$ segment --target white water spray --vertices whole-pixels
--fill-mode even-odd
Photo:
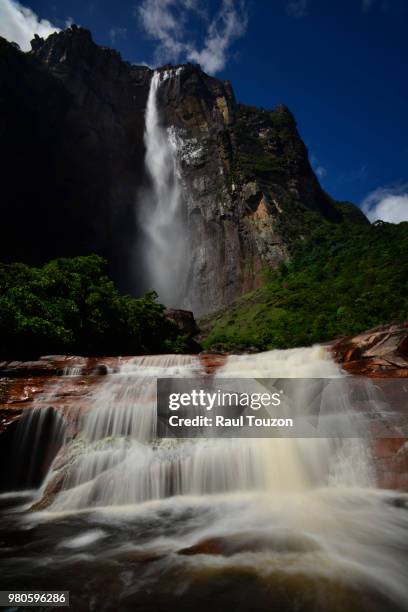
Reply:
[[[95,554],[99,564],[102,558],[133,559],[133,555],[160,559],[159,565],[147,565],[138,578],[141,589],[160,593],[166,578],[174,591],[189,584],[192,575],[215,583],[225,573],[256,575],[258,587],[274,594],[275,584],[284,584],[290,601],[286,610],[317,585],[319,609],[383,612],[390,609],[400,612],[408,608],[406,551],[408,546],[407,496],[375,489],[365,440],[287,439],[230,439],[158,440],[155,436],[156,411],[155,382],[158,376],[205,376],[199,357],[167,355],[133,358],[95,389],[92,406],[78,425],[78,435],[62,448],[48,477],[51,492],[62,477],[62,488],[46,512],[30,516],[33,521],[64,521],[64,538],[41,562],[41,572],[55,563],[55,557],[61,550],[61,572],[79,559],[78,548],[89,552],[100,540],[112,543]],[[215,376],[260,378],[283,377],[338,377],[342,372],[322,347],[229,357]],[[356,608],[351,607],[356,593],[371,597]],[[124,595],[136,587],[133,580],[123,586]],[[85,521],[86,530],[78,533],[75,521]],[[16,567],[21,569],[21,555],[15,559]],[[234,589],[240,589],[240,580],[234,582]],[[25,549],[24,557],[33,565]],[[190,556],[189,547],[198,551]]]
[[[95,396],[93,407],[85,416],[80,426],[81,433],[64,453],[65,459],[69,456],[70,466],[66,473],[63,490],[54,502],[54,509],[69,510],[99,505],[133,504],[175,495],[201,495],[255,490],[274,491],[300,491],[332,482],[342,485],[370,485],[371,481],[368,456],[363,441],[351,440],[347,453],[339,456],[331,441],[322,438],[316,439],[275,438],[271,439],[230,439],[156,440],[156,378],[162,376],[186,376],[203,375],[199,358],[186,356],[152,356],[136,358],[121,368],[119,373],[110,375]],[[277,351],[251,356],[229,358],[217,375],[223,377],[267,377],[278,375],[289,377],[327,377],[340,375],[338,366],[333,363],[323,348],[316,347],[289,351]],[[348,416],[344,414],[340,423],[346,423]]]
[[[145,263],[148,277],[149,287],[158,292],[160,300],[170,307],[178,307],[182,299],[185,268],[185,231],[182,204],[182,195],[177,156],[177,141],[172,136],[172,132],[162,125],[158,105],[158,91],[162,82],[172,76],[172,71],[167,72],[154,72],[151,82],[146,111],[144,136],[146,149],[145,162],[147,171],[151,181],[151,189],[145,192],[141,204],[141,224],[145,233],[146,242],[144,250]]]

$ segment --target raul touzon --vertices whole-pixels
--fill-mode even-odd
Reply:
[[[228,418],[221,415],[218,415],[213,418],[206,416],[199,415],[191,418],[179,417],[176,415],[169,416],[169,425],[173,427],[226,427],[230,428],[232,427],[241,428],[245,425],[251,427],[293,427],[293,418],[259,418],[254,415],[241,415],[235,418]]]

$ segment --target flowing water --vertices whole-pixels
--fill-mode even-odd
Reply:
[[[157,100],[161,83],[172,76],[172,71],[156,71],[152,76],[146,109],[144,138],[146,147],[145,162],[146,168],[151,184],[150,188],[142,194],[139,204],[141,218],[140,225],[145,231],[145,242],[143,250],[144,264],[146,268],[148,287],[157,290],[161,301],[171,307],[178,307],[182,301],[186,258],[186,231],[182,203],[182,190],[178,166],[177,143],[172,131],[163,127]]]
[[[94,392],[89,408],[66,438],[41,487],[34,492],[6,493],[0,499],[5,506],[15,505],[3,510],[0,531],[1,589],[70,589],[73,610],[214,610],[339,611],[400,611],[408,609],[408,496],[376,488],[370,453],[364,439],[233,439],[157,440],[155,382],[158,376],[173,377],[207,376],[198,356],[140,356],[122,365],[118,372],[109,374]],[[220,377],[336,377],[342,374],[322,347],[229,357],[213,375]],[[33,512],[29,507],[41,498],[47,501],[45,509]],[[34,434],[38,437],[38,422]]]

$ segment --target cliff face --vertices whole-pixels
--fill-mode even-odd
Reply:
[[[23,260],[32,263],[40,263],[53,257],[98,252],[110,260],[116,278],[125,286],[131,245],[135,237],[134,203],[137,191],[143,179],[144,157],[143,135],[144,125],[144,109],[149,88],[150,72],[146,67],[133,67],[123,61],[115,51],[96,46],[88,30],[74,28],[52,35],[45,41],[35,37],[32,52],[24,54],[0,38],[0,135],[2,143],[2,172],[3,228],[8,228],[1,238],[1,260]]]
[[[190,263],[184,305],[199,314],[220,308],[239,295],[259,286],[261,269],[268,265],[276,267],[288,258],[291,244],[324,218],[336,222],[343,221],[342,213],[322,190],[308,160],[307,151],[297,131],[295,120],[289,110],[284,106],[268,111],[237,104],[230,84],[208,76],[196,66],[188,65],[172,69],[160,86],[160,106],[165,124],[175,132],[188,219],[188,232]]]
[[[152,71],[145,67],[132,66],[122,60],[117,52],[95,45],[88,31],[74,27],[49,37],[46,41],[35,38],[32,53],[23,54],[5,41],[0,40],[0,100],[2,120],[0,130],[3,146],[5,185],[4,209],[7,231],[0,253],[2,259],[38,262],[57,256],[96,252],[110,258],[113,274],[124,289],[137,291],[143,287],[143,272],[137,257],[138,231],[136,209],[139,189],[147,180],[144,165],[144,116]],[[298,134],[293,116],[285,106],[269,111],[237,104],[230,83],[207,76],[197,65],[164,68],[170,72],[159,87],[158,98],[162,119],[176,141],[180,179],[182,186],[189,259],[184,303],[180,305],[201,314],[224,306],[237,296],[259,285],[261,269],[267,265],[277,266],[288,258],[292,242],[324,219],[340,223],[350,210],[350,205],[337,206],[322,190],[309,163],[306,149]],[[356,216],[353,221],[364,222],[364,218]]]

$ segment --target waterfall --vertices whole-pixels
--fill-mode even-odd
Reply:
[[[359,440],[347,441],[347,452],[340,455],[340,450],[333,447],[333,442],[325,439],[212,439],[178,440],[156,439],[156,378],[162,376],[204,376],[198,356],[139,356],[123,366],[119,372],[108,375],[93,400],[93,404],[79,425],[80,433],[64,452],[65,470],[63,489],[54,502],[53,509],[70,510],[94,506],[133,504],[176,495],[201,495],[255,490],[284,491],[298,491],[333,482],[343,485],[369,485],[372,481],[369,458],[364,442]],[[230,356],[216,375],[222,377],[270,377],[276,375],[291,377],[328,377],[339,376],[339,369],[321,347],[284,351],[276,351],[250,356]]]
[[[3,466],[8,465],[7,469],[2,468],[0,476],[0,491],[9,490],[21,490],[39,487],[44,479],[53,460],[63,444],[65,432],[65,424],[61,415],[51,407],[39,408],[35,407],[23,413],[21,418],[11,424],[2,436],[0,451],[0,464]]]
[[[220,378],[341,377],[342,373],[323,347],[315,347],[228,357],[215,373],[209,374],[198,356],[174,355],[134,357],[94,387],[91,402],[56,456],[41,491],[46,501],[46,511],[26,513],[17,532],[15,514],[11,529],[0,527],[0,558],[4,552],[8,562],[0,563],[3,588],[69,588],[79,609],[128,609],[132,606],[169,612],[190,609],[206,610],[219,596],[216,585],[222,585],[223,601],[245,602],[238,609],[268,610],[274,608],[287,612],[296,609],[355,610],[368,612],[403,611],[407,609],[408,495],[375,489],[370,456],[364,439],[306,439],[156,439],[156,377],[196,377],[215,376]],[[27,421],[34,437],[37,429]],[[90,598],[92,602],[85,608],[83,602]],[[79,592],[81,584],[88,590]]]
[[[144,137],[146,150],[145,159],[146,170],[151,182],[151,187],[143,193],[140,204],[141,225],[145,234],[145,243],[143,253],[147,273],[148,287],[157,291],[160,301],[171,307],[180,306],[183,294],[183,282],[185,271],[186,233],[182,205],[182,193],[177,154],[177,141],[172,130],[165,128],[162,124],[158,104],[158,92],[161,84],[172,76],[172,71],[159,72],[155,71],[151,80],[145,117],[145,133]]]

